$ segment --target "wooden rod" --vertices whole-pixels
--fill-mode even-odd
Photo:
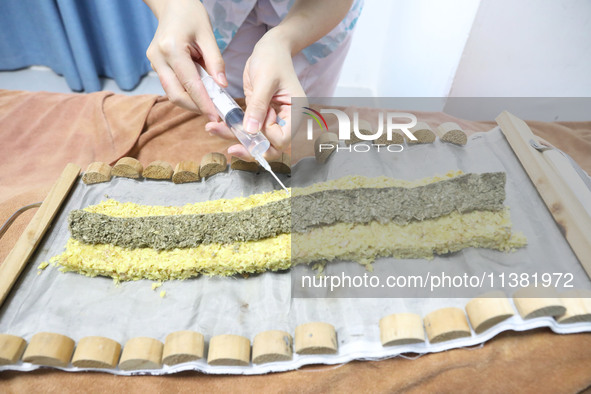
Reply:
[[[386,316],[379,321],[380,333],[380,338],[383,346],[395,346],[400,345],[421,343],[425,341],[425,336],[422,318],[418,314],[410,313],[397,313]]]
[[[555,317],[565,314],[566,309],[554,288],[542,288],[528,287],[517,290],[513,295],[513,301],[518,311],[523,319],[530,319],[545,316],[551,316]]]
[[[17,363],[20,358],[21,357],[26,346],[26,341],[22,338],[17,336],[6,334],[0,334],[0,365],[14,364]]]
[[[124,370],[155,369],[161,368],[162,362],[163,344],[159,341],[149,337],[136,337],[127,341],[123,350],[119,363],[119,369]]]
[[[23,355],[23,361],[39,365],[61,367],[66,367],[69,363],[74,349],[75,343],[72,339],[66,336],[54,333],[46,332],[41,332],[36,334],[31,338],[30,342]]]
[[[268,330],[260,333],[256,335],[253,341],[252,357],[255,364],[259,364],[282,361],[288,361],[292,359],[293,350],[292,349],[293,341],[291,336],[289,333],[279,330]]]
[[[228,334],[226,335],[219,335],[211,338],[209,345],[208,359],[207,362],[210,365],[233,366],[248,366],[250,363],[250,343],[249,339],[241,336]]]
[[[205,178],[216,174],[225,171],[227,167],[227,160],[224,154],[217,152],[212,152],[205,155],[202,159],[200,164],[199,173],[201,178]]]
[[[184,331],[177,331],[170,334],[166,337],[163,352],[163,363],[169,365],[174,365],[197,360],[203,358],[204,352],[204,336],[200,333],[193,331],[186,330]]]
[[[87,168],[83,175],[82,179],[85,184],[94,184],[98,183],[107,182],[111,180],[111,167],[107,163],[99,162],[92,162]]]
[[[424,319],[424,324],[430,343],[436,343],[471,336],[471,331],[467,320],[463,310],[455,307],[449,307],[436,310],[428,314]]]
[[[514,315],[513,309],[508,299],[502,291],[495,291],[475,298],[468,302],[465,308],[471,324],[475,332],[479,334],[507,319]]]
[[[320,322],[312,322],[297,326],[295,332],[295,351],[299,354],[336,354],[338,351],[338,345],[336,332],[334,326],[328,323]]]
[[[572,290],[562,293],[560,296],[562,302],[566,308],[566,312],[555,319],[560,323],[565,324],[581,322],[591,322],[591,291],[587,290]]]
[[[96,336],[89,336],[81,339],[78,343],[71,363],[76,367],[85,368],[103,368],[107,369],[116,367],[121,353],[121,345],[117,342],[109,338]]]
[[[170,163],[165,161],[157,160],[153,161],[143,170],[142,175],[144,178],[162,180],[171,180],[173,173],[173,169]]]
[[[136,159],[131,157],[123,157],[114,165],[110,173],[115,176],[137,179],[140,178],[143,171],[143,167],[140,162]]]
[[[69,163],[51,189],[41,206],[29,223],[11,251],[0,267],[0,306],[2,305],[8,294],[36,248],[40,241],[43,237],[78,177],[81,169],[76,164]]]
[[[591,279],[591,218],[583,206],[562,178],[537,150],[531,146],[530,141],[537,139],[524,121],[504,110],[497,118],[496,121],[512,148],[549,210],[589,277]]]

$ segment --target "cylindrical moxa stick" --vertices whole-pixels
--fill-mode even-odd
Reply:
[[[437,343],[465,337],[471,337],[471,331],[467,320],[463,310],[458,308],[451,307],[449,308],[443,308],[432,312],[424,317],[424,324],[430,343]]]
[[[389,315],[381,319],[379,323],[380,331],[380,338],[383,346],[393,346],[420,343],[425,341],[425,336],[423,322],[419,315],[412,313],[398,313]]]
[[[111,180],[111,168],[108,164],[101,162],[92,162],[87,168],[82,178],[83,182],[86,184],[94,184],[98,183],[107,182]]]
[[[386,129],[384,126],[381,136],[375,140],[374,139],[374,144],[381,145],[403,144],[404,140],[404,133],[401,131],[396,129],[392,130],[392,134],[390,139],[388,139],[388,134]]]
[[[236,335],[219,335],[211,338],[209,345],[208,357],[207,361],[209,365],[226,366],[248,366],[250,363],[250,341],[244,337]]]
[[[408,130],[417,138],[416,142],[407,137],[409,136],[403,136],[408,144],[425,143],[434,143],[436,136],[429,125],[425,122],[419,122],[414,126]]]
[[[78,343],[72,360],[72,364],[77,367],[84,368],[103,368],[107,369],[116,367],[121,353],[121,345],[117,342],[108,338],[96,336],[89,336],[81,339]]]
[[[366,120],[360,119],[358,122],[358,126],[359,132],[363,135],[373,135],[372,127],[370,123]],[[365,141],[358,137],[354,130],[354,125],[352,121],[351,124],[350,139],[344,141],[347,146],[355,144],[360,142]],[[366,142],[371,142],[370,140]]]
[[[155,339],[147,337],[136,337],[127,341],[120,358],[119,369],[124,370],[157,369],[161,368],[162,360],[163,344],[159,341]]]
[[[471,324],[475,332],[479,334],[507,319],[514,315],[513,309],[508,299],[502,291],[495,291],[475,298],[468,302],[465,308]]]
[[[274,173],[291,174],[291,159],[288,154],[284,152],[278,159],[270,161],[269,164],[271,168]]]
[[[17,336],[6,334],[0,334],[0,365],[14,364],[18,362],[26,346],[26,341],[22,338]]]
[[[559,297],[566,308],[566,312],[556,318],[557,321],[564,324],[582,322],[591,322],[591,292],[583,290],[573,290],[562,293]]]
[[[338,350],[338,346],[335,328],[330,324],[322,322],[312,322],[297,326],[295,332],[295,352],[302,355],[309,354],[335,354]]]
[[[165,340],[163,355],[163,363],[167,365],[174,365],[197,360],[203,358],[204,352],[204,337],[201,333],[186,330],[174,332],[168,335]]]
[[[447,122],[438,126],[435,131],[441,141],[452,143],[458,145],[465,145],[467,142],[467,136],[465,132],[461,128],[459,125],[453,122]]]
[[[152,162],[144,169],[142,174],[144,178],[160,180],[170,180],[173,174],[173,169],[170,163],[165,161],[157,160]]]
[[[230,166],[232,170],[236,170],[252,172],[257,172],[261,169],[258,163],[254,161],[253,162],[245,161],[234,156],[232,156],[231,159],[231,164]]]
[[[66,336],[54,333],[46,332],[41,332],[34,335],[31,339],[27,347],[23,356],[23,361],[40,365],[60,367],[65,367],[69,364],[74,348],[75,343],[72,339]]]
[[[293,341],[291,336],[289,333],[279,330],[268,330],[260,333],[256,335],[253,341],[253,363],[259,364],[282,361],[288,361],[292,359],[292,349]]]
[[[225,171],[227,166],[227,160],[224,154],[216,152],[212,152],[207,154],[202,158],[199,171],[200,177],[203,178],[214,175],[221,172]]]
[[[134,179],[138,179],[142,173],[143,167],[137,159],[129,157],[123,157],[116,163],[111,172],[115,176],[130,178]]]
[[[174,172],[172,178],[173,182],[177,184],[193,182],[198,182],[201,178],[199,174],[199,166],[196,162],[192,161],[182,161],[177,164]]]
[[[514,303],[519,313],[523,319],[528,319],[546,316],[550,316],[554,317],[563,315],[566,311],[566,309],[554,288],[537,288],[529,287],[517,290],[513,296]]]

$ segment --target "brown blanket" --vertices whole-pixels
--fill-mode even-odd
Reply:
[[[545,328],[522,333],[506,332],[475,349],[459,349],[423,356],[415,360],[397,358],[375,362],[359,361],[340,366],[310,366],[297,371],[260,376],[212,376],[191,372],[167,376],[122,377],[100,373],[67,373],[48,369],[26,373],[0,372],[0,392],[43,392],[115,391],[119,392],[156,391],[298,391],[387,391],[516,392],[576,392],[591,387],[591,334],[558,335]],[[115,162],[119,157],[130,156],[138,158],[144,166],[155,159],[166,160],[174,164],[182,160],[200,160],[203,155],[212,151],[224,152],[229,142],[208,135],[203,128],[205,121],[197,115],[173,106],[165,99],[155,96],[125,96],[104,92],[83,95],[0,91],[0,223],[4,222],[15,210],[27,204],[43,200],[50,187],[68,162],[74,162],[84,168],[92,161]],[[527,122],[534,132],[568,153],[587,171],[591,173],[591,122],[565,122],[557,123]],[[35,211],[31,210],[19,217],[0,241],[0,261],[4,260]],[[492,129],[494,122],[469,122],[439,113],[426,113],[420,118],[432,125],[454,120],[467,130],[482,131]]]

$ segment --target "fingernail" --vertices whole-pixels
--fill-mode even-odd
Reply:
[[[246,125],[246,131],[249,133],[254,134],[258,132],[260,128],[260,123],[256,120],[252,118],[249,118]]]
[[[205,131],[209,133],[211,133],[212,127],[213,126],[209,123],[208,122],[205,126]]]
[[[236,149],[236,148],[232,146],[233,147],[229,147],[227,151],[228,151],[228,154],[233,155],[235,155],[237,150]]]
[[[226,77],[224,73],[220,73],[216,76],[218,77],[218,81],[224,86],[227,86],[228,83]]]

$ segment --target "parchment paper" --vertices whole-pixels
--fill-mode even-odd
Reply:
[[[478,345],[505,330],[526,330],[538,327],[549,327],[557,333],[591,331],[591,323],[559,324],[552,318],[538,318],[526,321],[516,315],[482,334],[437,344],[429,343],[382,348],[379,338],[378,320],[391,313],[410,312],[423,316],[442,307],[464,307],[470,298],[291,298],[291,271],[232,278],[203,277],[182,281],[168,281],[155,291],[151,290],[151,281],[143,280],[115,285],[110,278],[90,278],[73,273],[62,273],[50,266],[38,274],[37,265],[62,252],[69,236],[66,219],[69,211],[98,203],[106,197],[145,204],[176,205],[221,198],[229,198],[272,190],[276,186],[270,174],[255,174],[229,170],[199,183],[173,185],[168,182],[114,178],[111,182],[89,186],[79,182],[0,312],[0,332],[21,336],[27,340],[40,331],[61,333],[77,341],[88,335],[109,337],[123,344],[132,337],[147,336],[163,341],[173,331],[190,329],[203,333],[207,342],[213,335],[236,334],[252,339],[257,333],[270,329],[280,329],[294,334],[296,325],[319,320],[333,324],[338,332],[339,352],[335,355],[294,355],[293,361],[242,367],[209,366],[203,360],[155,370],[137,371],[104,370],[116,374],[164,374],[187,370],[197,370],[209,373],[255,374],[294,369],[312,363],[336,364],[358,359],[379,359],[409,352],[418,353],[436,352],[452,348]],[[403,154],[389,156],[386,160],[366,160],[365,170],[369,176],[381,163],[380,175],[385,171],[392,177],[411,180],[458,169],[468,172],[504,171],[508,173],[506,205],[510,207],[514,229],[524,232],[528,240],[528,247],[509,254],[487,250],[468,249],[449,256],[436,257],[433,261],[412,260],[418,273],[437,263],[467,272],[489,267],[512,267],[517,272],[536,270],[572,272],[576,288],[590,288],[590,282],[500,131],[496,130],[473,135],[465,148],[442,143],[406,147]],[[313,169],[309,182],[334,178],[347,173],[349,162],[346,152],[338,152],[325,167],[317,167],[313,159],[302,159],[294,170]],[[405,260],[382,259],[373,265],[376,271],[397,272],[395,263]],[[347,264],[348,273],[364,273],[364,268],[355,263],[339,262],[327,267],[328,274],[340,264]],[[1,366],[0,370],[32,370],[40,367],[26,363]],[[289,187],[291,179],[282,175],[282,179]],[[164,298],[158,297],[161,290],[167,291]],[[73,371],[82,369],[69,367],[63,369]]]

